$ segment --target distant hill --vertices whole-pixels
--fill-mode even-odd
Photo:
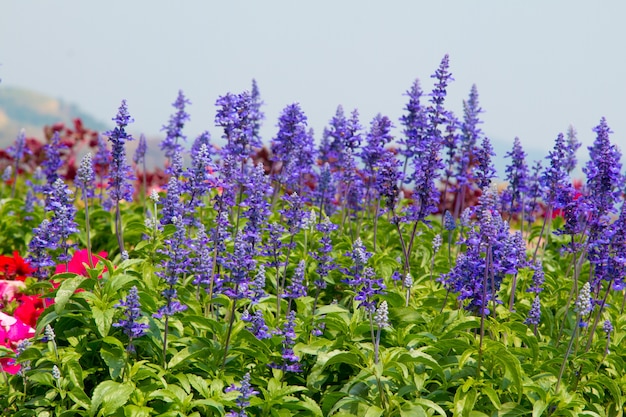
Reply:
[[[69,126],[73,125],[72,120],[76,118],[82,119],[83,125],[88,128],[99,131],[106,130],[107,126],[103,123],[80,109],[77,105],[22,88],[8,86],[0,83],[0,149],[12,143],[21,129],[25,128],[28,136],[42,138],[44,126],[62,122]]]

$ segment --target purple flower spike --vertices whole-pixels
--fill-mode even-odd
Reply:
[[[103,133],[111,143],[112,148],[111,152],[112,156],[109,175],[109,183],[107,189],[112,200],[117,203],[122,200],[132,201],[134,188],[132,182],[135,180],[132,168],[127,163],[125,146],[126,142],[134,139],[126,131],[126,126],[134,121],[129,115],[125,99],[123,100],[119,108],[118,113],[113,119],[117,125],[114,129]]]
[[[166,131],[166,136],[161,144],[161,150],[165,150],[165,156],[170,160],[174,154],[174,153],[183,151],[182,141],[186,141],[186,136],[181,132],[185,124],[190,118],[189,114],[185,112],[185,106],[191,103],[184,95],[181,89],[178,94],[176,101],[171,105],[177,110],[170,118],[168,125],[165,126],[161,129]]]
[[[137,322],[141,317],[141,309],[137,287],[133,286],[129,291],[126,299],[123,299],[114,307],[123,309],[124,318],[113,324],[113,327],[119,327],[129,338],[129,342],[127,349],[130,353],[135,351],[133,340],[142,336],[146,333],[149,328],[148,324]]]

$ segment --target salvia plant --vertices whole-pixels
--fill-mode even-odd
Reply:
[[[44,145],[20,132],[7,152],[0,152],[0,414],[10,416],[336,416],[621,416],[625,410],[626,260],[626,185],[620,150],[604,117],[590,133],[595,137],[580,179],[575,177],[580,142],[573,126],[566,133],[546,132],[556,143],[543,162],[529,162],[520,138],[513,139],[504,173],[494,172],[495,152],[482,127],[478,88],[473,85],[460,116],[451,112],[447,97],[454,85],[446,55],[432,77],[432,90],[416,80],[409,86],[399,122],[378,114],[365,129],[356,110],[346,113],[340,105],[317,140],[299,103],[288,104],[281,113],[270,141],[262,138],[263,103],[256,81],[249,92],[226,93],[216,100],[215,124],[187,144],[188,98],[180,91],[160,142],[168,163],[153,173],[146,169],[147,138],[141,137],[130,167],[126,157],[132,119],[123,100],[110,131],[99,134],[80,127],[80,135],[55,127]],[[210,128],[222,139],[222,147],[212,142]]]

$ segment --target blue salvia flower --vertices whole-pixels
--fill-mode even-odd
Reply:
[[[370,126],[370,130],[366,136],[366,144],[362,149],[360,156],[366,168],[365,171],[370,178],[374,178],[374,171],[378,162],[386,151],[385,148],[393,139],[391,132],[392,125],[391,121],[388,117],[377,114],[372,121]]]
[[[60,370],[56,364],[52,366],[52,377],[57,380],[61,378],[61,374]]]
[[[97,144],[97,150],[93,158],[93,162],[94,168],[96,175],[100,178],[99,189],[100,187],[99,197],[99,201],[102,206],[105,202],[104,195],[104,187],[103,180],[108,177],[108,174],[111,162],[111,154],[107,147],[106,142],[101,135],[98,135]]]
[[[586,282],[581,289],[575,302],[574,310],[580,317],[579,327],[583,327],[586,326],[585,316],[589,315],[593,309],[593,303],[591,295],[591,287],[589,282]]]
[[[145,162],[146,155],[147,149],[147,143],[146,138],[144,134],[141,134],[139,140],[138,145],[133,156],[133,162],[138,165],[146,163]]]
[[[131,352],[135,351],[133,340],[137,339],[145,334],[149,328],[148,324],[140,323],[139,320],[141,317],[141,307],[139,299],[137,287],[133,286],[129,291],[126,298],[121,300],[115,307],[123,309],[124,318],[113,324],[113,327],[119,327],[128,336],[129,340],[127,351]]]
[[[403,132],[404,136],[398,141],[403,147],[400,152],[408,160],[413,158],[417,152],[422,152],[424,148],[422,144],[426,136],[428,120],[426,115],[426,111],[425,107],[421,105],[420,100],[423,95],[418,78],[416,79],[409,90],[404,94],[410,98],[405,107],[406,114],[401,117],[400,121],[403,127]]]
[[[67,186],[59,177],[52,186],[47,205],[46,210],[53,213],[50,222],[50,230],[55,239],[58,243],[58,247],[62,250],[58,258],[62,262],[68,262],[72,258],[69,254],[69,249],[75,245],[68,243],[69,236],[78,232],[78,226],[75,220],[76,209],[73,203],[73,193]]]
[[[291,284],[286,288],[284,297],[288,299],[293,300],[303,297],[307,295],[307,288],[304,283],[305,275],[305,270],[306,264],[304,260],[301,260],[298,265],[296,269],[292,278]]]
[[[196,158],[198,153],[203,145],[206,147],[206,151],[211,159],[216,153],[215,149],[211,143],[211,137],[209,131],[204,131],[196,138],[192,144],[191,148],[190,153],[192,160]]]
[[[19,359],[20,355],[24,353],[32,344],[29,339],[23,339],[17,343],[16,348],[16,356],[15,360],[13,364],[17,363],[18,358]],[[20,370],[18,372],[19,376],[25,377],[27,371],[31,369],[31,362],[32,361],[29,360],[21,362]]]
[[[532,282],[531,286],[525,291],[534,293],[538,295],[539,293],[543,291],[543,286],[545,281],[545,277],[541,260],[536,260],[531,266],[533,271]]]
[[[528,190],[528,167],[525,160],[526,154],[523,150],[520,140],[515,137],[512,151],[506,153],[504,157],[511,157],[511,162],[505,169],[507,185],[501,196],[502,212],[508,211],[510,215],[519,214],[525,206],[525,197]]]
[[[183,204],[181,201],[181,193],[182,193],[180,180],[175,176],[171,176],[168,181],[167,188],[166,186],[167,192],[163,201],[162,214],[160,221],[161,225],[173,224],[179,218],[182,222],[185,211]]]
[[[83,194],[88,198],[92,198],[94,195],[94,190],[93,186],[95,179],[95,172],[94,174],[92,155],[91,153],[88,153],[81,159],[75,180],[75,184],[77,188],[81,190]]]
[[[255,136],[255,124],[251,94],[247,92],[237,94],[228,93],[224,96],[219,97],[215,105],[219,107],[215,120],[216,125],[222,127],[223,131],[223,139],[228,142],[222,149],[222,157],[224,158],[228,155],[232,156],[238,161],[246,161],[253,149],[262,147],[260,139]]]
[[[295,344],[296,334],[294,330],[295,326],[295,319],[296,313],[292,310],[287,315],[287,319],[281,333],[280,333],[283,337],[282,360],[282,364],[273,363],[269,365],[270,367],[283,370],[285,372],[302,372],[299,356],[294,353],[293,348]]]
[[[221,292],[230,298],[234,300],[246,298],[250,299],[253,294],[251,287],[250,277],[250,273],[256,269],[257,262],[254,257],[256,253],[251,242],[240,233],[235,238],[233,253],[227,253],[224,265],[226,269],[230,272],[221,284]]]
[[[527,317],[524,322],[526,324],[538,325],[540,323],[541,313],[541,307],[540,298],[537,294],[533,300],[532,305]]]
[[[272,335],[268,327],[265,322],[263,314],[261,310],[257,310],[254,314],[250,314],[248,310],[245,310],[241,316],[241,320],[249,324],[245,328],[252,333],[256,338],[260,340],[272,337]]]
[[[448,231],[452,231],[456,229],[456,222],[450,211],[446,211],[444,215],[444,229]]]
[[[192,103],[184,96],[183,90],[179,90],[176,101],[171,105],[176,109],[175,113],[171,115],[168,124],[161,129],[166,132],[166,136],[161,143],[161,150],[165,151],[165,155],[169,160],[177,152],[182,152],[183,150],[182,142],[186,141],[186,137],[182,131],[186,122],[191,118],[185,110],[185,106]]]
[[[333,248],[331,236],[330,237],[331,232],[338,229],[337,225],[332,223],[328,217],[325,217],[316,227],[322,234],[320,241],[320,245],[317,251],[311,253],[312,257],[317,261],[316,271],[320,277],[314,282],[318,289],[325,289],[327,285],[325,279],[336,266],[332,254]]]
[[[186,236],[186,227],[181,219],[176,219],[174,223],[176,227],[176,231],[170,238],[165,240],[165,248],[160,251],[165,256],[161,264],[161,270],[155,273],[164,281],[167,286],[161,293],[165,300],[165,304],[152,316],[159,319],[165,316],[169,317],[175,314],[186,310],[187,306],[179,302],[176,287],[180,279],[184,278],[189,272],[192,260],[190,255],[190,251]]]
[[[542,168],[541,161],[536,161],[532,169],[527,183],[528,185],[528,190],[526,196],[526,201],[524,211],[524,218],[523,220],[531,224],[536,220],[535,216],[540,206],[540,200],[542,196],[542,187],[540,179],[540,175]]]
[[[258,303],[260,299],[266,296],[267,294],[265,290],[266,278],[265,265],[260,265],[255,277],[250,286],[250,294],[249,298],[252,305]]]
[[[108,176],[109,182],[107,189],[112,200],[117,204],[122,200],[131,201],[134,189],[132,182],[135,178],[131,167],[126,163],[126,153],[125,146],[126,142],[134,139],[126,131],[127,126],[134,121],[128,112],[126,102],[124,99],[119,108],[118,114],[113,119],[117,125],[114,129],[104,133],[107,137],[112,146],[111,153],[112,154],[110,171]]]
[[[272,159],[274,165],[272,169],[272,173],[277,179],[279,183],[286,185],[287,189],[292,191],[299,190],[299,186],[301,175],[302,164],[299,157],[303,149],[308,147],[310,143],[310,139],[307,132],[307,118],[301,109],[299,103],[294,103],[284,108],[279,118],[278,125],[279,130],[271,145]]]
[[[399,170],[401,162],[396,157],[392,151],[386,150],[385,151],[375,165],[375,178],[374,185],[379,197],[383,200],[385,211],[393,212],[399,199],[400,190],[398,186],[403,176]]]
[[[265,117],[264,113],[260,109],[264,103],[261,99],[260,92],[257,83],[255,79],[252,79],[252,85],[250,95],[251,95],[250,112],[250,117],[252,125],[252,135],[256,143],[261,143],[260,130],[262,121]]]
[[[25,155],[30,155],[31,153],[30,149],[26,145],[26,139],[25,130],[21,129],[17,137],[14,145],[10,146],[7,150],[8,155],[13,159],[13,167],[12,171],[14,171],[16,180],[14,182],[12,188],[11,197],[13,198],[15,196],[15,192],[20,161],[24,158]],[[2,178],[6,181],[9,180]]]
[[[376,303],[374,299],[374,296],[384,293],[386,287],[382,278],[376,278],[376,274],[373,268],[369,267],[365,267],[362,274],[361,279],[357,288],[357,293],[354,299],[359,302],[358,307],[363,309],[369,313],[374,313],[376,307]]]
[[[29,255],[27,259],[30,264],[35,270],[32,275],[40,281],[48,278],[50,273],[49,268],[56,265],[49,252],[55,250],[58,246],[58,240],[54,234],[49,220],[44,218],[39,227],[33,229],[33,236],[28,246]]]
[[[336,188],[331,171],[330,165],[326,163],[322,166],[316,189],[314,191],[314,204],[318,207],[320,212],[329,216],[335,212],[334,200],[336,192]]]
[[[609,223],[612,216],[615,212],[615,207],[624,188],[625,179],[621,171],[621,154],[618,148],[610,142],[609,135],[611,131],[603,117],[599,125],[593,129],[597,136],[593,145],[589,148],[590,158],[583,170],[587,176],[587,182],[588,196],[584,199],[591,214],[589,220],[589,259],[593,266],[595,277],[591,285],[597,294],[599,280],[613,281],[615,277],[609,272],[610,253],[606,243],[611,241],[613,230]]]
[[[613,327],[610,320],[607,319],[603,324],[603,330],[606,334],[607,332],[607,338],[613,330]]]
[[[23,216],[25,221],[30,221],[34,218],[30,214],[34,212],[34,207],[38,202],[38,201],[32,189],[30,187],[27,192],[23,207],[21,211],[27,215]]]
[[[368,252],[363,244],[361,239],[357,238],[353,244],[352,251],[347,253],[344,255],[350,258],[353,264],[348,268],[342,268],[342,272],[349,277],[343,279],[343,282],[351,286],[357,286],[361,284],[363,277],[362,277],[365,266],[372,255],[372,253]]]
[[[258,394],[259,392],[253,389],[250,383],[250,373],[246,373],[241,381],[240,387],[238,389],[234,384],[224,390],[227,392],[234,391],[238,391],[239,395],[236,401],[237,407],[240,409],[237,411],[231,411],[226,414],[226,417],[248,417],[248,413],[244,410],[250,405],[250,398]]]
[[[187,180],[182,185],[183,190],[190,196],[185,211],[186,215],[190,217],[194,215],[196,209],[204,206],[203,197],[209,194],[216,184],[216,180],[212,174],[216,169],[211,159],[211,154],[207,145],[203,143],[197,151],[192,154],[192,159],[191,166],[183,173],[183,177]],[[200,222],[197,219],[193,224]]]
[[[479,188],[482,189],[489,187],[496,172],[491,158],[496,155],[489,139],[485,137],[482,141],[481,145],[476,154],[477,162],[475,173],[476,181]]]
[[[621,154],[617,146],[610,143],[609,134],[612,132],[607,124],[606,119],[602,118],[599,125],[593,129],[597,136],[592,147],[588,147],[590,158],[583,170],[587,177],[588,199],[593,211],[594,215],[591,221],[593,225],[605,222],[609,219],[603,217],[615,212],[615,205],[624,188],[624,176],[621,172]]]
[[[456,177],[458,182],[458,189],[464,186],[468,186],[472,180],[472,162],[478,150],[478,145],[482,132],[478,125],[482,123],[479,116],[483,111],[479,104],[479,97],[476,85],[472,85],[468,99],[463,101],[463,112],[464,116],[461,125],[460,147],[459,158],[458,172]]]
[[[567,201],[565,197],[568,189],[569,179],[566,171],[562,163],[566,160],[565,147],[565,143],[563,134],[559,133],[555,141],[555,145],[546,158],[550,161],[550,165],[543,172],[540,178],[540,182],[544,190],[545,202],[554,209],[559,209],[563,207],[565,202]]]
[[[240,215],[247,220],[242,232],[247,240],[248,240],[254,249],[260,243],[265,226],[271,214],[270,205],[268,198],[272,192],[272,188],[270,184],[269,178],[265,173],[263,164],[260,162],[257,166],[252,168],[249,174],[244,179],[243,185],[247,192],[247,196],[240,206],[245,209]]]
[[[570,125],[567,131],[567,140],[565,145],[565,149],[566,159],[564,162],[564,168],[569,175],[575,169],[577,162],[576,153],[582,144],[577,138],[577,133],[575,129]]]
[[[385,328],[390,326],[389,317],[389,313],[388,308],[387,301],[382,301],[376,310],[374,317],[374,323],[380,328]]]
[[[7,165],[4,170],[1,177],[2,181],[7,182],[12,179],[13,168],[11,165]]]
[[[192,249],[195,254],[190,271],[194,277],[193,284],[199,287],[204,287],[208,289],[212,280],[212,262],[210,261],[212,258],[212,253],[209,238],[205,231],[205,227],[203,224],[199,224],[196,237],[192,243]]]
[[[47,180],[48,188],[59,178],[60,178],[58,172],[64,163],[61,156],[61,151],[67,147],[61,143],[61,137],[58,131],[55,131],[50,141],[50,143],[44,146],[46,157],[42,163],[43,171]]]

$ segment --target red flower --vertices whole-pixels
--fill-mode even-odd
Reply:
[[[48,305],[52,304],[52,300],[46,301],[39,296],[35,295],[27,296],[29,295],[20,295],[16,298],[19,304],[13,313],[14,316],[18,319],[32,327],[36,327],[37,320],[43,311]]]
[[[25,281],[26,277],[30,276],[35,270],[21,257],[17,251],[14,251],[12,257],[0,255],[0,279]]]

